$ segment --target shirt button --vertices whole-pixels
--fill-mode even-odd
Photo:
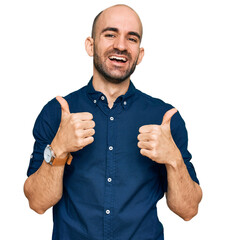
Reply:
[[[96,100],[92,101],[95,103],[98,101]]]
[[[110,145],[109,150],[113,150],[113,147],[111,146]]]
[[[106,210],[106,214],[110,215],[108,214],[110,214],[110,210]]]
[[[106,98],[103,96],[101,96],[101,100],[104,100]]]
[[[125,100],[123,104],[126,105],[127,103]]]
[[[114,117],[110,117],[110,120],[113,121],[114,119]]]
[[[112,182],[112,178],[108,178],[107,180],[109,183]]]

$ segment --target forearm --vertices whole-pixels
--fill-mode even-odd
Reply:
[[[61,107],[61,121],[57,132],[51,144],[51,147],[54,153],[55,157],[55,161],[57,161],[57,158],[63,160],[67,157],[70,152],[75,152],[83,148],[87,145],[92,143],[94,140],[93,136],[95,132],[94,128],[96,123],[92,120],[93,116],[90,112],[70,113],[69,106],[66,100],[59,96],[55,99],[60,103]],[[32,175],[27,179],[24,185],[24,190],[25,194],[29,201],[30,207],[34,210],[39,213],[43,213],[49,208],[53,206],[61,199],[63,191],[63,185],[64,165],[60,166],[53,165],[47,164],[44,160],[41,167]]]
[[[44,213],[47,209],[53,206],[60,200],[62,196],[63,186],[63,182],[64,166],[52,166],[43,161],[43,162],[40,168],[25,181],[24,188],[25,196],[28,198],[30,207],[35,211],[40,214]]]
[[[198,205],[201,200],[202,196],[202,191],[198,184],[193,181],[190,176],[182,158],[182,156],[175,161],[173,165],[166,165],[168,186],[166,197],[167,197],[167,203],[170,209],[185,220],[189,220],[197,214],[198,210]]]

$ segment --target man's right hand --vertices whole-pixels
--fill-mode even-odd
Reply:
[[[63,98],[57,95],[56,99],[60,104],[62,113],[61,118],[61,122],[55,137],[52,142],[51,146],[57,158],[65,158],[68,153],[77,151],[83,148],[87,145],[92,143],[94,140],[93,136],[95,133],[94,126],[95,128],[95,122],[91,119],[93,119],[93,115],[88,112],[74,113],[70,113],[68,102]]]

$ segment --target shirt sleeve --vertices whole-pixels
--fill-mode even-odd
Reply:
[[[56,99],[52,99],[49,103],[46,104],[37,118],[33,129],[33,135],[35,140],[32,154],[31,154],[29,166],[27,171],[27,175],[28,177],[39,169],[44,159],[44,150],[47,145],[50,144],[55,136],[59,126],[61,118],[61,109],[60,105]]]
[[[192,180],[199,184],[199,181],[197,177],[195,169],[192,163],[191,162],[192,156],[190,152],[188,150],[188,135],[185,123],[178,111],[172,118],[171,121],[171,132],[173,139],[181,153],[185,164]],[[162,179],[164,192],[168,191],[167,190],[167,173],[165,165],[160,165]]]

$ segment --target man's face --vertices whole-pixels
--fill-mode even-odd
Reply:
[[[119,83],[129,78],[134,71],[138,63],[142,60],[143,54],[143,49],[140,49],[140,45],[142,32],[142,27],[139,19],[137,15],[130,9],[126,7],[115,7],[105,10],[99,18],[97,22],[94,40],[94,48],[93,52],[94,58],[94,71],[96,71],[101,75],[107,80],[114,83]]]

